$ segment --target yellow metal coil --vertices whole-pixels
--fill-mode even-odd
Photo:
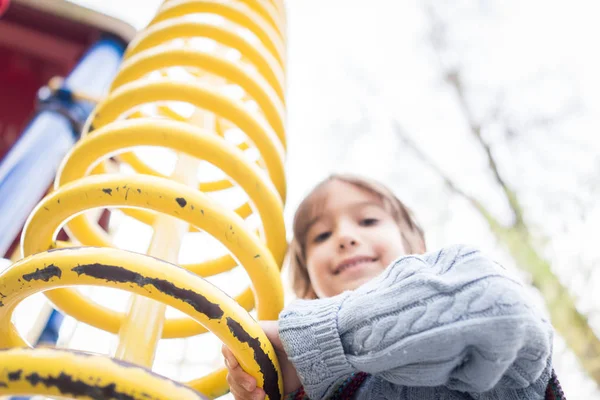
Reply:
[[[284,303],[279,271],[287,247],[283,214],[286,190],[284,167],[286,141],[285,136],[284,66],[285,19],[282,0],[166,0],[150,23],[128,46],[122,65],[108,93],[92,113],[77,143],[64,160],[56,177],[54,191],[40,202],[25,224],[21,244],[23,258],[0,275],[0,347],[8,350],[0,351],[0,394],[41,394],[79,398],[116,398],[116,392],[133,399],[214,398],[228,392],[224,368],[182,385],[150,373],[159,338],[181,338],[211,331],[231,348],[245,370],[252,374],[271,400],[282,397],[282,382],[274,349],[248,311],[256,307],[258,319],[276,319]],[[25,350],[29,346],[10,321],[15,307],[26,297],[43,290],[56,308],[84,323],[119,335],[119,346],[112,358],[48,349]],[[147,256],[115,248],[110,236],[84,213],[96,208],[115,208],[155,228]],[[222,242],[231,255],[189,265],[176,266],[183,234],[200,229]],[[117,288],[134,294],[128,312],[120,313],[96,303],[70,286],[95,285]],[[239,265],[246,269],[252,285],[234,299],[203,279]],[[174,172],[167,177],[145,163],[131,149],[140,146],[157,146],[175,151],[179,157]],[[249,201],[233,211],[206,194],[239,186],[246,194]],[[218,167],[228,179],[197,182],[199,159]],[[137,174],[109,173],[109,158],[130,166]],[[79,247],[57,243],[54,237],[62,226]],[[245,141],[235,146],[226,136],[228,130],[233,128],[244,133]],[[262,223],[259,230],[250,229],[245,219],[256,212]],[[166,319],[166,305],[187,314],[185,318]],[[183,102],[194,107],[187,116],[173,105]],[[255,148],[260,157],[251,160],[244,151]],[[224,89],[234,87],[243,93],[235,98]],[[185,72],[184,79],[169,74],[175,68]],[[211,46],[193,45],[200,38]]]

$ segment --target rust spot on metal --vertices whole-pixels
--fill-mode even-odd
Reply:
[[[130,400],[135,400],[134,397],[126,393],[117,391],[115,383],[110,383],[104,386],[98,384],[93,385],[74,378],[70,375],[62,372],[57,376],[50,376],[44,377],[36,373],[32,373],[24,378],[34,387],[41,383],[48,388],[53,387],[59,390],[62,395],[69,395],[77,397],[89,397],[95,400],[107,399]]]
[[[120,266],[108,265],[96,263],[83,265],[71,269],[79,275],[86,275],[111,282],[128,283],[132,283],[142,287],[147,285],[151,285],[161,292],[184,302],[190,305],[197,311],[204,314],[211,319],[219,319],[225,314],[219,305],[211,302],[204,296],[191,290],[177,287],[172,282],[165,280],[156,278],[146,277],[136,272],[128,270]]]
[[[19,369],[19,370],[11,372],[8,373],[8,379],[11,381],[15,381],[21,379],[22,369]]]
[[[278,384],[278,375],[274,364],[262,348],[259,339],[251,337],[243,328],[239,323],[230,317],[226,317],[227,325],[232,334],[241,342],[248,344],[249,347],[253,349],[254,359],[259,366],[260,370],[264,377],[264,390],[270,399],[280,399],[281,395]]]
[[[180,197],[178,198],[176,198],[176,200],[180,207],[182,207],[182,208],[186,206],[187,202],[184,198]]]
[[[111,196],[112,196],[112,189],[108,188],[105,188],[101,190],[103,191],[103,192]]]
[[[24,280],[28,281],[35,280],[42,280],[48,282],[52,277],[56,277],[60,278],[62,274],[62,270],[53,264],[51,264],[46,267],[42,269],[36,269],[36,271],[22,276]]]

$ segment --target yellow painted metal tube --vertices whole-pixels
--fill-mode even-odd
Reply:
[[[199,68],[224,78],[241,87],[254,98],[263,112],[267,120],[273,127],[280,141],[285,145],[284,118],[283,105],[275,92],[260,75],[231,61],[223,59],[209,53],[196,49],[185,49],[169,46],[158,46],[145,52],[129,58],[121,67],[112,85],[114,90],[132,81],[139,79],[145,75],[162,67],[177,66],[182,67],[186,66]]]
[[[53,236],[57,229],[66,219],[83,211],[99,207],[141,207],[162,212],[183,220],[204,230],[223,243],[247,271],[258,296],[257,307],[259,319],[276,319],[283,306],[283,292],[278,273],[278,265],[263,241],[252,232],[248,231],[240,217],[232,211],[225,208],[207,196],[186,186],[166,179],[141,175],[131,176],[107,175],[94,175],[66,184],[45,198],[36,208],[26,225],[23,238],[23,254],[27,256],[53,247]],[[61,310],[88,324],[114,332],[119,326],[120,314],[98,306],[78,293],[67,289],[60,289],[46,294]],[[111,244],[85,242],[85,238],[75,236],[85,245],[105,247]],[[165,324],[165,330],[170,329],[168,320]]]
[[[122,121],[108,125],[96,131],[87,140],[77,143],[61,166],[56,182],[57,187],[78,179],[84,176],[85,172],[99,160],[122,149],[124,150],[134,146],[158,146],[175,150],[208,161],[217,165],[221,163],[223,171],[243,188],[253,202],[262,220],[267,243],[279,265],[283,260],[286,248],[286,242],[280,239],[286,235],[283,217],[283,208],[281,200],[271,183],[258,168],[247,160],[240,151],[212,133],[192,125],[168,120],[137,119],[128,121]],[[98,229],[87,236],[93,226],[88,218],[77,217],[67,226],[82,243],[89,242],[90,245],[107,245],[109,239],[103,231]],[[120,193],[110,193],[116,196]],[[106,238],[97,238],[102,235]]]
[[[176,39],[200,37],[211,39],[224,46],[230,47],[240,52],[242,56],[241,62],[251,64],[264,77],[283,102],[284,100],[285,77],[282,67],[271,53],[267,51],[261,43],[251,43],[243,36],[236,34],[235,29],[229,26],[216,26],[210,23],[199,21],[187,20],[183,18],[175,18],[152,25],[135,38],[128,47],[124,56],[125,60],[138,53]]]
[[[156,176],[165,176],[145,163],[133,152],[125,152],[118,156],[119,160],[125,163],[136,172]],[[226,179],[221,179],[217,180],[202,182],[198,185],[199,190],[206,192],[212,192],[229,189],[234,186],[230,180]],[[175,121],[187,122],[187,120],[180,115],[169,108],[164,106],[157,107],[159,114]],[[129,210],[128,214],[138,219],[142,222],[152,225],[154,223],[147,220],[150,218],[145,212],[137,213],[133,213]],[[251,214],[251,210],[248,208],[246,203],[237,210],[238,214],[244,218]],[[225,123],[221,121],[216,124],[215,128],[220,137],[224,137]],[[136,112],[127,117],[131,119],[150,116],[140,112]],[[249,143],[245,141],[236,146],[243,151],[250,149]],[[103,164],[99,164],[92,173],[106,173],[105,169]],[[260,159],[255,162],[262,168],[266,168],[264,164]]]
[[[94,112],[93,122],[89,129],[93,130],[98,129],[116,120],[121,115],[129,110],[147,103],[162,101],[185,102],[214,113],[233,122],[251,138],[265,162],[270,177],[278,191],[283,201],[285,201],[286,190],[284,166],[285,150],[271,126],[263,119],[244,110],[241,105],[221,94],[210,85],[191,82],[176,81],[171,79],[162,78],[151,81],[137,81],[124,85],[112,92],[106,100],[98,105]]]
[[[166,176],[161,173],[153,169],[142,161],[134,152],[126,152],[118,154],[118,159],[124,162],[136,172],[156,176]],[[235,186],[229,179],[221,179],[207,182],[201,182],[198,186],[199,190],[205,192],[214,192],[228,189]],[[122,209],[125,214],[136,219],[141,222],[151,226],[155,224],[155,213],[149,212],[142,209]],[[160,115],[168,117],[177,121],[187,122],[187,120],[169,108],[164,106],[159,106],[158,109]],[[252,209],[249,203],[245,203],[236,209],[236,213],[245,219],[253,213]],[[217,123],[215,127],[214,122],[212,128],[217,130],[218,135],[224,138],[223,123]],[[99,164],[93,169],[92,173],[105,173],[103,164]],[[246,150],[250,147],[247,142],[241,142],[237,147],[242,151]],[[137,112],[128,117],[133,118],[147,117],[145,113]],[[187,265],[188,268],[195,271],[204,268],[198,265]],[[266,168],[260,159],[255,163],[262,168]],[[203,276],[211,276],[204,273],[196,272]],[[190,227],[190,231],[197,231],[195,227]]]
[[[135,294],[131,299],[127,314],[122,321],[119,332],[119,340],[115,355],[118,359],[133,362],[151,369],[154,361],[154,352],[146,350],[156,348],[161,337],[166,314],[166,305]],[[177,263],[180,249],[183,238],[188,229],[188,224],[178,219],[160,213],[153,227],[154,233],[147,253],[151,256],[173,263]],[[195,158],[180,154],[171,179],[191,187],[197,185],[197,177],[189,172],[198,169],[198,162]]]
[[[277,398],[281,393],[281,380],[278,376],[278,366],[274,351],[265,335],[249,314],[222,291],[200,277],[173,264],[148,256],[117,249],[84,247],[60,249],[43,252],[27,257],[12,265],[0,275],[0,291],[2,298],[0,309],[0,348],[21,347],[26,345],[11,322],[11,315],[17,305],[28,296],[43,291],[64,286],[83,285],[92,285],[116,288],[160,301],[185,313],[208,328],[230,347],[244,368],[256,378],[260,385],[271,391],[271,398]],[[55,372],[61,371],[61,365],[55,365]]]
[[[0,348],[12,350],[0,351],[0,395],[21,394],[97,398],[118,393],[123,398],[168,398],[173,399],[214,398],[227,392],[226,371],[223,367],[182,385],[150,372],[159,339],[180,338],[211,331],[232,350],[242,365],[265,390],[269,399],[283,398],[282,381],[274,349],[249,312],[255,305],[258,319],[276,319],[283,306],[283,291],[279,274],[287,246],[283,212],[287,192],[284,167],[286,148],[285,125],[285,14],[282,0],[167,0],[152,21],[129,45],[122,65],[106,97],[98,103],[83,129],[80,141],[63,160],[52,192],[43,199],[28,218],[20,242],[24,257],[0,274]],[[43,291],[55,307],[82,322],[120,336],[116,352],[112,357],[53,350],[32,350],[10,321],[16,306],[28,296]],[[116,249],[111,236],[86,216],[88,210],[121,209],[155,229],[147,255]],[[222,243],[230,253],[210,260],[177,266],[182,237],[189,231],[204,231]],[[74,288],[85,284],[121,289],[134,295],[128,311],[122,314],[92,301]],[[251,286],[232,298],[203,278],[230,270],[239,265],[247,271]],[[135,149],[150,146],[174,151],[178,158],[175,173],[167,177],[138,157]],[[201,160],[219,169],[226,178],[197,182]],[[217,202],[212,195],[224,190],[244,197],[234,208]],[[58,243],[55,237],[62,227],[69,233],[71,243]],[[187,316],[165,319],[165,307],[173,307]],[[135,174],[117,172],[120,165],[132,168]],[[185,102],[187,113],[177,108]],[[230,133],[243,137],[232,141]]]
[[[281,26],[285,25],[285,14],[280,12],[279,5],[274,3],[269,0],[241,0],[241,3],[251,8],[259,14],[264,18],[277,30],[280,35],[285,36],[285,32],[281,28]],[[167,2],[173,2],[176,0],[167,0]]]
[[[284,63],[284,52],[283,43],[281,39],[281,34],[259,14],[245,4],[234,0],[172,0],[163,5],[149,25],[173,18],[198,13],[208,13],[218,15],[228,19],[232,22],[245,27],[259,39],[283,67]]]
[[[65,398],[94,400],[99,399],[120,399],[143,400],[153,399],[170,400],[174,399],[187,400],[198,400],[207,398],[187,387],[179,384],[138,366],[96,355],[45,348],[36,350],[24,349],[0,350],[2,365],[0,369],[0,395],[33,395],[58,396]],[[60,370],[56,369],[57,363],[61,366]]]

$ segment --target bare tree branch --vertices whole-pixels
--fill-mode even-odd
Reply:
[[[432,28],[431,41],[438,63],[446,82],[453,88],[463,115],[466,120],[471,132],[484,151],[487,159],[488,165],[496,181],[505,195],[509,206],[514,216],[514,225],[522,228],[526,226],[523,220],[523,215],[522,208],[513,190],[504,178],[501,173],[491,147],[485,140],[482,135],[482,128],[481,123],[477,122],[468,104],[461,73],[456,67],[445,67],[442,57],[445,45],[445,41],[442,32],[446,31],[443,22],[436,16],[432,6],[430,5],[426,8],[432,22]]]
[[[553,272],[550,264],[542,255],[536,247],[537,241],[533,238],[523,217],[523,211],[516,195],[503,177],[490,145],[484,139],[481,133],[482,123],[477,121],[468,103],[459,67],[445,67],[442,58],[442,53],[447,46],[443,44],[448,40],[445,36],[447,28],[440,19],[436,17],[433,8],[430,4],[427,10],[432,19],[431,41],[443,75],[455,92],[462,113],[469,125],[471,132],[484,151],[495,180],[503,190],[515,217],[515,223],[508,227],[501,224],[481,204],[461,190],[412,142],[398,124],[395,124],[398,135],[423,161],[427,165],[435,171],[454,192],[467,198],[483,216],[499,242],[505,246],[518,266],[530,275],[532,285],[538,289],[543,297],[550,313],[553,326],[561,335],[580,361],[582,366],[596,383],[600,383],[600,341],[589,323],[588,318],[578,310],[574,299],[567,289]]]
[[[412,141],[406,132],[396,120],[392,122],[399,139],[416,154],[421,161],[435,172],[452,192],[468,200],[486,221],[491,231],[497,238],[499,242],[506,246],[518,266],[531,275],[531,284],[540,291],[548,307],[553,325],[565,340],[582,364],[584,368],[596,382],[600,382],[600,341],[588,322],[588,318],[577,310],[574,299],[566,288],[553,273],[550,263],[539,254],[527,229],[515,227],[505,227],[476,199],[462,190]]]
[[[479,201],[465,192],[447,176],[435,162],[425,154],[411,138],[404,128],[400,124],[397,120],[392,120],[393,129],[397,135],[398,139],[400,139],[405,146],[412,150],[425,165],[431,169],[443,180],[445,185],[454,193],[462,197],[471,203],[474,207],[480,211],[484,209],[484,208]]]

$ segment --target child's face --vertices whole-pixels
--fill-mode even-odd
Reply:
[[[400,228],[390,214],[384,209],[382,201],[374,194],[346,182],[333,180],[320,190],[324,191],[324,204],[307,232],[306,241],[306,263],[311,283],[316,294],[320,298],[334,296],[346,290],[353,290],[380,274],[394,260],[405,254]]]

